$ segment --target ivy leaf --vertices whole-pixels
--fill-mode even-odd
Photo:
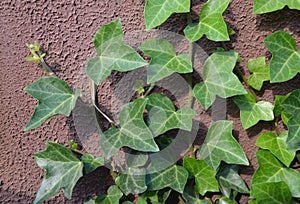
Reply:
[[[139,151],[154,152],[160,151],[159,149],[150,130],[146,125],[143,119],[143,115],[147,102],[147,100],[143,98],[139,98],[132,102],[125,105],[122,110],[120,114],[120,128],[112,128],[104,132],[100,140],[100,145],[104,153],[106,158],[109,158],[115,154],[121,147],[126,146]]]
[[[222,16],[223,12],[225,11],[228,6],[230,2],[230,0],[208,0],[202,8],[200,14],[200,19],[198,24],[191,24],[186,27],[184,31],[185,35],[187,39],[193,42],[197,41],[198,40],[204,35],[209,39],[215,41],[228,41],[229,39],[228,31],[227,26]]]
[[[282,106],[284,110],[284,112],[287,112],[291,117],[289,118],[287,123],[288,129],[287,145],[287,149],[292,150],[292,149],[296,150],[300,150],[300,90],[295,90],[282,102]]]
[[[243,150],[240,146],[238,142],[236,141],[232,135],[232,130],[233,122],[231,121],[221,120],[212,124],[208,131],[205,141],[200,150],[200,155],[202,159],[215,170],[217,169],[221,161],[223,161],[229,164],[249,165],[248,160]]]
[[[98,157],[99,158],[95,158],[93,155],[89,154],[83,154],[81,158],[82,163],[83,161],[84,167],[84,171],[86,174],[90,173],[95,170],[99,167],[103,166],[104,164],[104,158]]]
[[[162,189],[166,187],[169,187],[176,191],[180,193],[183,193],[184,188],[188,178],[188,173],[185,168],[181,166],[173,165],[164,170],[147,175],[147,180],[146,180],[148,188],[148,190],[158,190]]]
[[[200,200],[199,198],[199,194],[195,187],[193,186],[187,186],[184,191],[183,193],[183,197],[186,201],[186,203],[184,204],[212,204],[210,200]]]
[[[248,129],[256,124],[261,120],[266,121],[270,121],[274,120],[274,116],[273,111],[274,106],[270,102],[264,101],[260,101],[256,103],[256,101],[255,97],[251,94],[247,94],[245,95],[235,96],[233,100],[240,110],[240,118],[244,129]]]
[[[272,54],[272,57],[270,63],[270,82],[273,83],[280,82],[284,82],[289,80],[293,78],[300,70],[300,52],[296,48],[296,41],[292,37],[292,36],[287,33],[283,31],[280,31],[273,33],[267,37],[264,41],[265,45]]]
[[[240,176],[238,173],[238,171],[239,167],[236,165],[234,165],[222,164],[217,174],[217,177],[221,192],[222,192],[222,194],[228,198],[231,198],[231,190],[234,190],[241,193],[247,194],[250,192],[249,191],[244,181]]]
[[[251,192],[250,197],[256,199],[257,203],[271,204],[274,203],[289,204],[293,203],[292,200],[292,196],[290,191],[289,188],[285,182],[281,181],[282,182],[276,182],[262,183],[256,184],[251,186]]]
[[[144,192],[147,190],[146,181],[146,172],[145,168],[139,168],[129,167],[120,177],[120,186],[119,184],[120,189],[124,192],[125,195],[129,195],[130,193],[135,194],[143,193]]]
[[[270,79],[270,68],[266,65],[265,58],[266,57],[260,57],[256,59],[250,59],[248,62],[248,67],[249,71],[253,74],[249,77],[248,82],[248,84],[255,89],[259,91],[261,90],[264,81],[269,81]]]
[[[71,150],[57,143],[47,142],[46,145],[46,150],[39,152],[34,154],[34,158],[38,166],[43,169],[46,170],[46,174],[43,179],[34,201],[34,203],[41,203],[46,200],[54,196],[58,193],[61,187],[65,196],[69,199],[71,199],[73,189],[75,185],[79,179],[82,175],[83,165],[81,161],[75,157]]]
[[[196,84],[193,90],[194,95],[201,104],[206,111],[209,108],[215,100],[217,95],[223,98],[232,97],[230,96],[245,94],[247,93],[243,86],[236,75],[232,72],[235,66],[236,62],[238,58],[238,54],[232,50],[227,52],[218,52],[214,53],[205,61],[204,68],[204,75],[203,77],[204,81],[200,83]]]
[[[201,195],[204,196],[206,192],[219,192],[219,188],[217,180],[215,177],[217,172],[210,167],[204,160],[199,160],[192,158],[185,157],[184,160],[183,165],[189,172],[191,175],[195,176],[196,184],[196,188]]]
[[[262,183],[278,182],[283,181],[288,185],[293,197],[300,197],[300,190],[299,186],[300,180],[300,173],[293,169],[284,167],[272,154],[272,153],[266,150],[260,150],[256,152],[256,156],[258,160],[259,166],[259,167],[256,171],[253,176],[252,183],[252,185]]]
[[[286,141],[288,134],[288,132],[286,131],[282,133],[277,137],[274,133],[270,132],[266,132],[264,133],[257,139],[255,144],[259,147],[263,149],[267,149],[271,151],[271,153],[275,156],[284,164],[288,167],[289,167],[295,156],[295,151],[289,150],[288,151],[286,145]]]
[[[113,69],[114,70],[124,72],[136,69],[144,66],[148,64],[134,49],[129,46],[123,44],[123,36],[122,27],[120,19],[118,19],[108,24],[102,26],[96,33],[94,37],[94,44],[96,49],[99,56],[89,60],[87,66],[87,74],[97,85],[104,81],[111,73]]]
[[[171,75],[176,72],[181,73],[189,73],[193,71],[191,59],[191,56],[187,54],[183,54],[177,55],[174,48],[172,44],[167,41],[163,39],[156,38],[151,40],[147,41],[140,46],[140,49],[147,55],[151,57],[151,60],[148,68],[147,77],[147,84],[153,83]]]
[[[80,91],[76,89],[74,93],[71,88],[67,84],[67,83],[60,79],[56,77],[44,77],[30,84],[24,88],[25,91],[39,101],[36,107],[32,116],[24,129],[24,131],[30,130],[35,128],[39,126],[45,122],[49,118],[58,114],[63,114],[61,115],[69,116],[72,110],[75,106],[75,102],[80,95]]]
[[[219,200],[218,198],[218,204],[237,204],[237,202],[226,197],[222,196]]]
[[[176,111],[173,103],[167,96],[160,94],[152,94],[147,97],[148,101],[147,103],[148,117],[148,126],[153,133],[155,137],[162,134],[169,130],[178,128],[184,130],[191,131],[192,127],[192,119],[197,115],[192,108],[186,107],[180,109]]]
[[[123,194],[119,188],[117,186],[113,185],[114,186],[110,186],[107,192],[107,195],[104,195],[100,196],[97,198],[95,203],[98,204],[110,204],[119,203],[119,200],[122,198]]]
[[[253,13],[256,14],[261,14],[283,9],[286,5],[287,6],[291,9],[296,9],[300,10],[300,2],[296,0],[254,0],[254,6]]]
[[[282,103],[288,96],[289,95],[285,96],[277,95],[275,97],[274,107],[273,111],[275,115],[281,115],[283,111]]]
[[[186,13],[190,12],[190,0],[146,0],[146,2],[144,10],[144,17],[147,31],[148,30],[149,30],[160,25],[164,22],[174,13]]]

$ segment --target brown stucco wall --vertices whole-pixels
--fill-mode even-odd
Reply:
[[[51,65],[56,67],[57,75],[68,82],[69,86],[74,87],[76,78],[79,72],[85,65],[88,58],[94,54],[92,38],[95,32],[100,26],[118,17],[122,19],[125,32],[129,31],[145,29],[143,18],[143,0],[59,1],[39,1],[1,0],[0,6],[0,101],[0,203],[32,203],[44,172],[38,168],[33,159],[32,154],[45,148],[45,142],[49,140],[65,144],[75,135],[71,120],[61,116],[54,117],[39,128],[28,132],[22,130],[33,111],[36,104],[35,100],[22,90],[25,86],[44,75],[43,71],[37,65],[25,61],[25,57],[30,54],[25,44],[37,41],[48,51],[47,61]],[[300,46],[300,28],[299,23],[300,15],[299,11],[285,9],[274,13],[259,16],[252,14],[252,0],[233,0],[224,15],[227,22],[236,32],[231,42],[226,43],[228,47],[233,48],[240,53],[242,60],[241,65],[244,70],[248,58],[254,58],[264,55],[270,56],[262,42],[267,35],[274,31],[282,29],[289,32],[297,41]],[[228,108],[229,114],[228,119],[234,120],[234,134],[238,139],[250,159],[252,166],[241,171],[248,184],[251,184],[251,175],[257,167],[254,151],[257,149],[254,144],[258,133],[266,130],[271,123],[262,123],[246,132],[241,127],[236,106],[229,101]],[[104,193],[111,181],[106,170],[100,169],[90,177],[82,179],[80,184],[76,186],[73,199],[69,201],[63,198],[62,194],[52,199],[47,203],[81,203],[83,198],[90,195]],[[295,80],[290,83],[279,85],[266,86],[264,90],[258,95],[270,101],[274,100],[274,94],[285,94],[292,88],[299,88],[299,83]],[[161,28],[181,33],[185,25],[185,17],[181,15],[174,15]],[[197,43],[210,54],[219,45],[204,38]],[[203,2],[195,1],[193,9],[197,15]],[[105,88],[109,89],[110,82],[106,82]],[[102,90],[107,94],[109,90]],[[243,199],[240,203],[246,203]]]

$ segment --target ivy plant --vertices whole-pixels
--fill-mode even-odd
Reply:
[[[154,38],[140,44],[137,50],[124,43],[124,35],[120,18],[102,26],[94,35],[94,46],[98,55],[88,61],[86,72],[95,84],[99,85],[109,77],[113,71],[128,72],[143,67],[147,68],[147,82],[137,81],[132,89],[136,91],[136,96],[122,108],[118,122],[111,123],[109,127],[103,130],[98,144],[103,152],[103,157],[97,157],[84,150],[79,150],[76,143],[70,141],[70,147],[53,142],[46,142],[46,149],[33,155],[38,166],[46,171],[33,203],[41,203],[56,195],[61,188],[67,199],[71,199],[73,189],[80,178],[103,166],[108,167],[113,166],[113,158],[121,151],[135,155],[125,161],[126,170],[119,172],[110,171],[115,183],[109,187],[106,194],[85,199],[84,203],[91,204],[121,203],[126,204],[159,204],[168,203],[168,198],[175,195],[181,203],[193,204],[226,203],[237,203],[240,195],[248,196],[249,203],[298,203],[300,198],[300,173],[296,170],[299,166],[300,134],[300,90],[295,90],[283,96],[276,96],[274,101],[257,97],[257,91],[264,92],[264,83],[278,83],[287,81],[295,77],[300,70],[300,55],[295,41],[289,33],[280,31],[270,34],[263,42],[272,55],[269,63],[265,56],[259,56],[255,59],[248,59],[248,69],[251,74],[248,80],[238,66],[240,58],[235,50],[226,50],[225,46],[210,55],[204,63],[201,82],[194,79],[193,68],[193,43],[205,35],[207,39],[219,42],[230,40],[227,23],[223,20],[223,14],[229,5],[231,0],[209,0],[202,6],[198,22],[193,22],[190,14],[191,0],[145,0],[144,17],[147,30],[160,26],[174,13],[187,16],[187,24],[183,32],[190,43],[189,53],[176,52],[171,42],[160,38]],[[163,164],[169,162],[165,158],[156,163],[152,161],[153,155],[160,153],[174,142],[174,134],[179,131],[186,133],[177,137],[188,137],[193,128],[194,119],[197,115],[191,105],[194,98],[201,104],[203,111],[207,111],[213,104],[217,97],[232,99],[240,110],[240,120],[244,129],[249,130],[261,121],[269,121],[271,131],[262,133],[254,143],[261,149],[255,153],[259,166],[255,171],[251,185],[247,184],[239,173],[239,169],[250,165],[248,158],[233,132],[235,123],[229,120],[221,120],[213,122],[206,133],[200,132],[206,138],[200,148],[190,143],[189,150],[179,161],[162,168]],[[40,49],[40,45],[36,43],[28,46],[33,56],[26,58],[32,62],[40,62],[50,76],[43,77],[24,88],[26,92],[39,101],[24,131],[37,128],[50,118],[58,114],[70,116],[78,98],[82,97],[80,91],[69,87],[67,83],[57,77],[44,60],[46,56]],[[184,107],[176,107],[176,102],[168,95],[154,89],[159,81],[175,73],[182,75],[190,86],[189,96]],[[299,1],[284,1],[254,0],[254,13],[258,14],[274,11],[287,6],[292,9],[300,9]],[[281,121],[286,125],[283,131],[277,127]],[[135,199],[130,199],[130,195],[134,195]]]

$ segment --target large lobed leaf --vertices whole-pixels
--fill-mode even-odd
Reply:
[[[120,185],[119,186],[125,195],[127,195],[131,193],[133,194],[137,194],[145,192],[147,190],[146,179],[146,170],[145,168],[141,168],[129,167],[125,172],[121,174],[119,182],[120,182]]]
[[[291,9],[296,9],[300,10],[300,1],[298,0],[254,0],[254,7],[253,12],[256,14],[261,14],[271,12],[282,9],[286,6],[287,6]]]
[[[189,73],[193,71],[191,59],[191,56],[187,54],[183,54],[177,55],[172,44],[167,41],[163,39],[156,38],[145,42],[139,48],[147,55],[151,57],[151,60],[148,68],[147,75],[147,83],[153,83],[162,79],[176,72],[179,73]]]
[[[58,192],[61,187],[65,196],[69,199],[71,199],[73,188],[81,176],[82,178],[83,164],[79,159],[77,159],[71,150],[57,143],[47,142],[46,145],[46,150],[34,154],[34,158],[38,166],[43,169],[46,170],[46,174],[43,179],[34,201],[34,203],[41,203],[51,197],[55,196]]]
[[[296,47],[296,43],[294,39],[287,33],[283,31],[279,31],[269,35],[264,41],[265,45],[272,54],[272,57],[270,63],[270,83],[280,82],[284,82],[289,80],[293,78],[300,70],[300,51],[297,51]]]
[[[265,57],[260,57],[256,59],[250,59],[248,62],[248,67],[249,71],[253,74],[249,77],[248,82],[248,84],[255,89],[259,91],[261,90],[264,81],[269,81],[270,79],[270,69],[266,64]]]
[[[172,13],[186,13],[190,12],[190,0],[146,0],[145,6],[144,9],[144,17],[147,31],[148,30],[149,30],[160,25],[164,22],[170,17]]]
[[[102,26],[96,33],[94,37],[94,45],[96,49],[99,56],[96,57],[89,60],[87,66],[87,74],[97,85],[104,81],[111,73],[113,69],[114,70],[124,72],[136,69],[144,66],[148,64],[134,49],[129,46],[123,44],[123,36],[122,27],[120,19],[118,19],[108,24]]]
[[[203,82],[196,84],[193,90],[194,95],[201,104],[205,110],[211,106],[215,100],[217,95],[223,98],[231,97],[232,96],[245,94],[247,93],[243,86],[236,75],[233,72],[236,62],[238,58],[238,54],[232,50],[227,52],[217,52],[212,54],[205,62],[204,67],[204,71]]]
[[[204,35],[209,39],[215,41],[228,41],[229,39],[228,31],[227,26],[222,16],[223,12],[225,11],[228,6],[230,2],[230,0],[208,0],[205,4],[201,10],[200,15],[200,19],[198,24],[191,24],[186,27],[184,31],[185,35],[190,41],[194,42],[198,40]]]
[[[29,121],[24,129],[26,131],[37,127],[44,123],[48,119],[53,116],[60,114],[67,116],[69,116],[75,105],[77,99],[80,95],[80,91],[76,89],[74,93],[71,88],[67,84],[67,83],[60,79],[56,77],[44,77],[30,84],[24,88],[26,92],[38,100],[38,104],[35,109],[34,112]]]

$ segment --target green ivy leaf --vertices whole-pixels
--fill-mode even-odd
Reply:
[[[178,128],[184,130],[191,131],[192,127],[192,120],[196,115],[192,108],[186,107],[182,108],[176,111],[173,103],[167,96],[160,94],[152,94],[147,97],[148,101],[147,103],[148,117],[148,126],[153,133],[155,137],[162,134],[169,130]]]
[[[238,58],[238,54],[232,50],[227,52],[217,52],[212,54],[205,62],[204,67],[204,71],[203,82],[196,84],[193,90],[194,95],[201,104],[206,111],[212,104],[215,100],[217,95],[223,98],[232,97],[230,96],[245,94],[247,93],[243,86],[236,75],[232,72],[235,66],[236,62]]]
[[[300,52],[296,48],[296,41],[292,37],[292,36],[287,33],[283,31],[280,31],[273,33],[267,37],[264,41],[265,45],[272,54],[272,57],[270,63],[270,79],[271,83],[280,82],[284,82],[289,80],[293,78],[300,70]]]
[[[266,64],[265,57],[260,57],[256,59],[250,59],[248,62],[248,67],[249,71],[253,74],[249,77],[248,82],[248,84],[255,89],[259,91],[261,90],[264,81],[269,81],[270,79],[270,69]]]
[[[149,199],[151,204],[165,204],[171,192],[171,189],[162,189],[164,190],[156,191],[147,191],[144,193],[139,195],[139,197],[141,197],[145,199],[145,200]]]
[[[275,156],[284,164],[288,167],[289,167],[295,156],[295,151],[289,150],[287,150],[286,140],[288,135],[288,132],[286,131],[282,133],[277,137],[274,133],[270,132],[266,132],[264,133],[257,139],[255,144],[259,147],[263,149],[267,149],[271,151],[271,153]]]
[[[119,203],[119,200],[122,198],[123,194],[119,188],[117,186],[113,185],[114,186],[110,186],[107,192],[107,195],[104,195],[100,196],[97,198],[95,203],[98,204],[112,204]]]
[[[283,204],[289,204],[293,203],[292,200],[292,196],[290,191],[289,188],[285,182],[281,181],[281,182],[260,183],[251,186],[251,192],[250,197],[256,199],[257,203],[268,204],[278,203]]]
[[[287,145],[287,149],[292,150],[300,150],[300,90],[295,90],[282,102],[282,106],[284,110],[284,112],[288,113],[290,116],[287,123],[288,129]]]
[[[147,190],[146,179],[146,172],[145,168],[139,168],[129,167],[125,172],[121,174],[120,179],[120,186],[119,184],[120,189],[124,192],[125,195],[129,195],[130,193],[135,194],[137,194],[145,192]]]
[[[183,162],[183,166],[188,170],[191,175],[195,176],[196,186],[196,188],[201,195],[204,196],[206,192],[219,192],[219,188],[217,180],[215,177],[217,172],[210,167],[204,160],[199,160],[192,158],[185,157]]]
[[[219,200],[218,198],[218,204],[237,204],[237,202],[226,197],[222,196]]]
[[[262,183],[278,182],[283,181],[288,185],[293,197],[300,197],[300,190],[299,186],[300,180],[300,173],[293,169],[284,167],[272,154],[272,153],[266,150],[260,150],[256,152],[256,156],[258,160],[259,166],[259,167],[256,171],[253,176],[252,183],[252,185]]]
[[[126,146],[139,151],[154,152],[160,151],[159,149],[150,130],[146,125],[143,119],[143,115],[147,102],[147,100],[143,98],[139,98],[132,102],[125,105],[122,110],[120,114],[120,128],[112,128],[104,132],[100,140],[100,145],[104,153],[106,158],[109,158],[115,154],[121,147]]]
[[[186,203],[184,204],[211,204],[213,203],[209,200],[202,200],[199,198],[199,194],[195,187],[193,186],[187,186],[184,191],[183,193],[183,197],[186,201]]]
[[[248,160],[243,150],[240,146],[238,142],[236,141],[232,135],[232,130],[233,122],[231,121],[221,120],[212,124],[208,131],[205,141],[200,150],[200,154],[201,158],[205,160],[207,164],[209,164],[213,169],[217,169],[221,161],[223,161],[229,164],[249,165]]]
[[[147,181],[148,190],[158,190],[162,189],[166,187],[169,187],[176,191],[180,193],[183,193],[184,188],[188,178],[188,173],[185,168],[181,166],[173,165],[161,171],[150,174],[147,177]]]
[[[181,73],[189,73],[193,71],[191,59],[191,56],[187,54],[183,54],[177,55],[174,48],[172,44],[167,41],[163,39],[156,38],[145,42],[139,48],[147,55],[151,57],[151,60],[148,68],[147,75],[147,84],[153,83],[171,75],[176,72]]]
[[[222,16],[223,12],[225,11],[228,6],[230,2],[230,0],[208,0],[202,8],[200,14],[200,19],[198,24],[191,24],[186,27],[184,31],[185,35],[190,41],[194,42],[198,40],[204,35],[209,39],[215,41],[228,41],[229,39],[228,31],[227,26]]]
[[[283,112],[282,102],[288,97],[288,95],[286,96],[276,95],[275,98],[274,107],[273,111],[275,115],[281,115]]]
[[[75,106],[76,101],[80,94],[79,90],[72,91],[70,87],[62,80],[56,77],[44,77],[30,84],[24,88],[25,91],[39,101],[36,107],[32,116],[24,129],[24,131],[30,130],[35,128],[39,126],[45,122],[49,118],[58,114],[62,114],[66,116],[69,116],[72,110]]]
[[[34,201],[34,203],[41,203],[46,200],[54,196],[58,193],[61,187],[65,196],[69,199],[71,199],[73,189],[75,185],[79,179],[82,175],[83,165],[81,161],[73,154],[71,150],[57,143],[47,142],[46,145],[46,150],[39,152],[34,154],[34,158],[38,166],[43,169],[46,170],[46,174],[43,179]]]
[[[287,6],[291,9],[296,9],[300,10],[300,2],[296,0],[254,0],[254,6],[253,13],[256,14],[261,14],[283,9],[286,5]]]
[[[94,44],[96,49],[99,56],[89,60],[87,66],[87,74],[97,85],[104,81],[111,73],[113,69],[114,70],[124,72],[136,69],[144,66],[148,64],[134,49],[128,46],[123,44],[123,36],[122,27],[120,19],[118,19],[108,24],[102,26],[96,33],[94,39]]]
[[[232,190],[245,194],[247,194],[250,192],[249,191],[244,181],[240,176],[238,173],[238,171],[239,167],[236,165],[234,165],[222,164],[217,174],[217,177],[221,192],[222,192],[222,194],[228,198],[231,198]]]
[[[266,121],[270,121],[274,120],[274,116],[273,111],[274,106],[270,102],[264,101],[260,101],[256,103],[256,101],[255,97],[251,94],[247,94],[245,95],[235,96],[233,100],[235,104],[239,107],[240,111],[240,118],[244,129],[248,129],[256,124],[261,120]]]
[[[146,0],[146,3],[144,9],[144,17],[147,31],[148,30],[149,30],[160,25],[164,22],[174,13],[186,13],[190,12],[190,0]]]
[[[91,172],[104,165],[104,158],[99,157],[95,158],[93,155],[89,154],[83,154],[81,158],[82,163],[83,161],[84,166],[84,170],[85,174],[91,173]]]

